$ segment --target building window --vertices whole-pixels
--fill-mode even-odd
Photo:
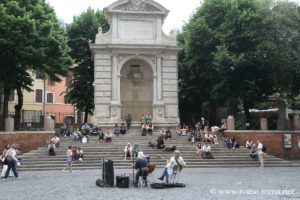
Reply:
[[[41,89],[36,89],[35,92],[35,102],[40,103],[44,102],[43,101],[43,90]]]
[[[47,103],[53,103],[54,101],[54,94],[49,92],[47,92]]]
[[[44,73],[40,71],[36,71],[36,79],[44,79]]]
[[[64,103],[66,104],[70,104],[68,97],[65,95],[64,98]]]

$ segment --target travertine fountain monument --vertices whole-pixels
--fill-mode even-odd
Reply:
[[[124,122],[125,117],[130,113],[134,121],[140,121],[141,114],[151,112],[154,126],[174,126],[179,123],[178,102],[178,73],[177,56],[178,52],[181,48],[177,46],[175,34],[171,31],[169,35],[163,33],[162,26],[169,12],[165,7],[152,0],[119,0],[104,9],[104,14],[110,25],[110,29],[107,33],[103,33],[101,28],[99,28],[95,43],[90,45],[93,54],[95,66],[95,113],[93,123],[102,126]]]

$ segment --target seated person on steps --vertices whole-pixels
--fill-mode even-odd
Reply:
[[[77,152],[77,160],[81,162],[83,161],[83,151],[78,145]]]
[[[126,127],[124,123],[122,123],[120,128],[120,132],[122,135],[126,134]]]
[[[144,155],[143,152],[139,152],[138,155],[138,159],[137,159],[134,167],[137,171],[138,170],[136,174],[134,185],[136,187],[138,187],[138,183],[140,175],[143,179],[144,179],[146,187],[148,187],[147,180],[147,176],[149,172],[148,165],[148,164],[145,158],[144,159]]]
[[[130,143],[128,143],[125,147],[124,151],[125,155],[124,161],[125,160],[127,160],[128,155],[131,159],[132,161],[133,156],[132,147]]]
[[[47,150],[48,148],[48,154],[51,156],[55,156],[56,155],[55,150],[55,144],[51,141],[48,145]]]
[[[158,149],[164,149],[165,145],[164,144],[164,140],[162,135],[159,135],[157,141],[156,145]]]
[[[205,159],[213,159],[213,157],[211,153],[211,149],[209,145],[206,143],[202,148],[203,151],[202,156],[203,154],[202,158]]]
[[[256,146],[257,145],[253,144],[251,149],[250,152],[250,157],[256,160],[258,160],[258,153],[256,147]]]
[[[196,148],[196,153],[198,157],[202,157],[203,151],[201,144],[202,143],[197,143]]]
[[[169,160],[162,157],[161,158],[165,159],[167,163],[164,169],[162,176],[158,178],[158,179],[163,181],[165,177],[166,179],[166,183],[170,183],[170,179],[172,175],[176,174],[178,171],[180,172],[186,164],[180,154],[180,151],[178,150],[177,149],[174,153],[174,154]]]
[[[151,123],[149,123],[147,127],[147,132],[150,134],[148,135],[152,135],[153,128],[153,124]]]
[[[147,125],[148,124],[144,123],[141,128],[142,136],[146,136],[147,130]]]
[[[139,152],[142,152],[142,149],[140,145],[136,144],[135,144],[132,150],[132,152],[134,160],[136,160]]]
[[[165,139],[168,140],[172,138],[172,135],[170,129],[168,128],[165,134]]]

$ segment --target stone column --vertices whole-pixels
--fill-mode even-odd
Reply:
[[[157,55],[157,100],[160,100],[158,101],[162,100],[162,66],[161,64],[162,60],[161,55]]]
[[[5,132],[13,132],[14,130],[14,118],[12,117],[7,117],[5,120]]]
[[[263,130],[268,130],[268,119],[266,118],[261,118],[260,121],[260,129]]]
[[[117,94],[117,54],[114,53],[112,59],[112,100],[116,100],[118,95]]]
[[[235,121],[233,116],[229,115],[227,119],[227,130],[235,130]]]
[[[44,118],[44,130],[47,131],[54,131],[54,121],[51,117],[51,115],[45,115]]]
[[[155,104],[157,100],[157,77],[156,73],[154,73],[153,80],[153,104]]]

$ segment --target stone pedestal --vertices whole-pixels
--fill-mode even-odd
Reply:
[[[294,129],[296,130],[300,130],[300,120],[299,115],[296,115],[294,119]]]
[[[6,117],[5,124],[5,132],[13,132],[14,130],[14,118],[12,117],[8,117],[7,119]]]
[[[261,118],[260,121],[260,129],[263,130],[268,130],[268,119],[266,118]]]
[[[235,130],[235,121],[233,116],[229,115],[227,119],[227,130]]]
[[[44,130],[47,131],[54,131],[54,121],[51,117],[51,115],[45,115],[44,118]]]
[[[280,130],[285,130],[287,129],[288,119],[288,107],[286,102],[284,101],[279,101],[278,105],[279,111],[279,117],[277,123],[277,129]]]

